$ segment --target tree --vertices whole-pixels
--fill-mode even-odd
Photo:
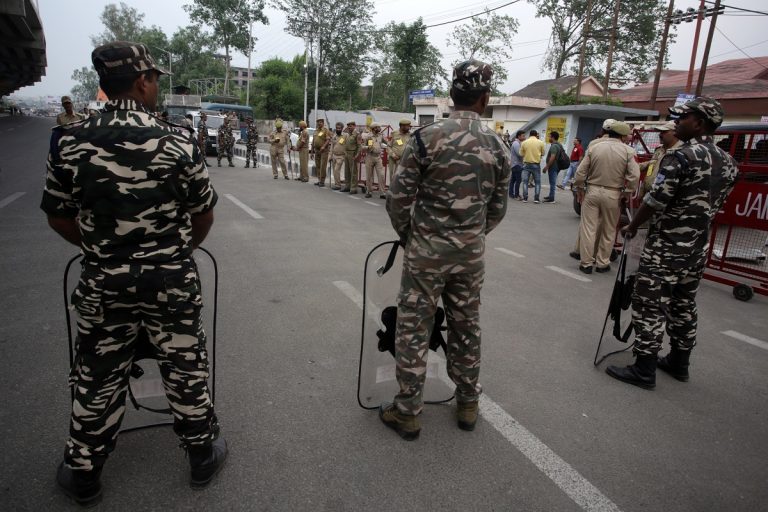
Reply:
[[[249,31],[251,23],[259,23],[268,24],[268,20],[263,12],[265,0],[194,0],[193,4],[185,5],[184,9],[190,14],[190,18],[199,25],[207,25],[212,28],[214,41],[225,50],[225,64],[226,68],[224,88],[224,93],[228,95],[229,87],[230,55],[232,48],[246,54],[253,46],[253,41],[257,38],[252,38]]]
[[[297,56],[290,62],[275,58],[264,61],[254,72],[254,78],[251,82],[251,99],[257,117],[270,118],[299,119],[303,114],[303,77],[304,55]]]
[[[114,41],[138,41],[140,35],[144,30],[143,24],[144,14],[140,13],[136,9],[121,2],[119,6],[111,4],[106,5],[100,17],[105,29],[103,33],[90,37],[91,41],[95,47]]]
[[[630,2],[624,1],[620,6],[611,77],[612,83],[622,84],[631,81],[645,81],[650,71],[655,68],[656,59],[660,48],[660,39],[658,35],[663,26],[666,9],[666,0],[634,0]],[[556,78],[577,70],[580,50],[583,40],[583,30],[589,0],[528,0],[537,6],[537,17],[550,19],[553,23],[550,50],[543,62],[543,68],[554,72]],[[594,76],[599,80],[604,77],[614,5],[612,1],[593,0],[592,4],[590,28],[585,55],[585,73]],[[675,36],[673,26],[669,36],[673,41]]]
[[[286,13],[286,32],[306,41],[312,52],[312,65],[317,64],[320,69],[319,91],[320,101],[324,108],[346,108],[353,98],[359,97],[360,84],[367,72],[370,61],[369,54],[380,42],[370,36],[374,35],[374,28],[371,20],[375,10],[372,0],[347,0],[340,2],[328,2],[324,0],[275,0],[275,5]]]
[[[71,89],[71,93],[75,100],[76,101],[84,101],[95,100],[96,98],[99,86],[99,80],[98,75],[91,65],[91,67],[83,67],[78,70],[74,70],[70,78],[78,84]]]
[[[427,86],[436,87],[440,81],[447,79],[440,62],[442,54],[429,42],[424,22],[420,18],[412,24],[390,22],[383,30],[385,44],[380,51],[381,55],[375,60],[379,63],[374,68],[374,91],[382,91],[377,98],[377,103],[385,105],[392,110],[407,111],[409,91]]]
[[[211,48],[211,38],[209,34],[197,27],[185,27],[177,30],[169,41],[167,49],[173,54],[173,64],[174,82],[180,84],[189,84],[189,80],[225,76],[226,68],[223,62],[214,55],[215,48]]]
[[[497,85],[505,82],[508,75],[506,69],[502,64],[511,57],[512,51],[507,42],[516,34],[519,24],[516,18],[510,16],[497,14],[486,10],[484,15],[474,17],[467,23],[456,27],[447,41],[448,45],[457,48],[462,56],[461,60],[476,59],[483,61],[491,65],[494,69],[493,94],[500,94]]]

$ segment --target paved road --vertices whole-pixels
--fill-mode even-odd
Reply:
[[[186,484],[186,462],[169,427],[125,433],[105,470],[103,510],[276,510],[285,511],[472,510],[570,511],[587,510],[660,511],[760,510],[768,500],[768,371],[768,299],[758,296],[746,304],[732,298],[730,288],[706,282],[700,291],[700,344],[693,357],[691,382],[682,384],[662,374],[653,393],[617,383],[591,364],[614,275],[591,275],[589,281],[577,280],[576,262],[568,257],[578,222],[564,193],[555,205],[511,203],[507,218],[488,239],[486,284],[482,293],[484,414],[474,434],[455,428],[452,405],[427,407],[420,440],[407,444],[356,405],[355,393],[361,310],[334,282],[361,292],[363,259],[373,244],[394,238],[381,199],[354,198],[307,184],[272,179],[268,168],[244,169],[238,159],[236,168],[212,168],[211,175],[220,196],[215,225],[205,246],[216,254],[221,273],[217,407],[232,453],[222,476],[205,492],[192,492]],[[55,489],[54,476],[68,428],[67,353],[61,291],[63,265],[76,251],[50,231],[39,208],[50,119],[0,118],[0,298],[0,384],[3,390],[0,508],[4,510],[75,510]]]

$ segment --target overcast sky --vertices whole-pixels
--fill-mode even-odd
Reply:
[[[99,16],[105,5],[120,1],[98,0],[38,0],[46,38],[48,67],[40,83],[18,90],[17,95],[31,96],[68,94],[74,84],[70,77],[73,70],[90,65],[90,36],[104,31]],[[534,81],[554,77],[550,72],[541,70],[542,59],[547,50],[551,24],[548,20],[536,18],[534,6],[523,0],[501,9],[497,13],[515,16],[520,22],[519,32],[508,40],[513,49],[513,60],[508,63],[509,79],[500,89],[506,93],[511,93]],[[421,16],[427,25],[449,21],[504,4],[510,0],[487,1],[459,0],[380,0],[375,2],[377,12],[374,16],[374,23],[381,27],[390,21],[411,22]],[[745,57],[734,44],[752,57],[768,55],[768,16],[742,14],[719,17],[710,55],[710,63]],[[252,67],[271,57],[291,58],[304,50],[303,41],[284,33],[285,19],[280,11],[268,9],[269,26],[257,25],[253,31],[258,38],[252,57]],[[182,6],[191,0],[124,0],[126,4],[145,14],[144,24],[160,26],[169,37],[178,28],[189,24],[189,19]],[[695,22],[678,25],[678,40],[670,49],[671,69],[687,69],[689,65]],[[459,53],[445,41],[456,23],[428,29],[430,40],[443,54],[444,67],[448,69]],[[725,0],[727,5],[768,12],[768,0]],[[698,7],[699,0],[676,0],[675,9]],[[704,22],[697,63],[701,57],[709,24]],[[247,56],[235,54],[232,65],[246,67]],[[165,64],[165,55],[159,54],[155,58]]]

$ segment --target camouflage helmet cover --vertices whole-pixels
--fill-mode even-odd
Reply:
[[[117,41],[97,47],[92,53],[92,63],[100,78],[131,75],[153,69],[162,74],[170,74],[164,69],[159,67],[144,44],[124,41]]]
[[[724,111],[720,103],[713,98],[707,97],[697,97],[684,104],[676,107],[668,108],[673,117],[679,117],[687,113],[697,113],[712,123],[716,126],[722,124],[724,116]]]
[[[474,59],[471,59],[457,64],[453,71],[452,88],[462,91],[483,91],[490,90],[493,73],[492,67],[488,64]]]

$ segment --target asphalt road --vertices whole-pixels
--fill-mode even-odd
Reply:
[[[646,391],[611,380],[592,360],[615,273],[578,280],[577,262],[568,257],[579,225],[567,194],[559,192],[557,205],[511,203],[505,221],[488,237],[487,272],[482,304],[484,397],[477,431],[469,433],[456,429],[452,405],[426,407],[421,438],[408,444],[380,423],[375,413],[358,408],[355,397],[361,310],[337,285],[341,281],[362,292],[363,261],[370,247],[394,237],[381,198],[367,200],[292,181],[273,180],[268,168],[245,169],[239,159],[236,168],[211,168],[212,178],[220,197],[213,229],[205,245],[218,258],[220,285],[216,407],[232,454],[216,483],[200,493],[189,490],[187,463],[170,427],[124,433],[104,472],[105,497],[97,510],[246,510],[319,511],[401,510],[544,511],[612,510],[631,511],[763,511],[768,500],[768,299],[759,295],[747,303],[736,301],[727,286],[704,281],[699,296],[699,344],[692,358],[691,382],[681,384],[661,372],[656,391]],[[39,207],[51,119],[0,118],[0,345],[1,427],[0,510],[76,510],[56,489],[55,476],[68,428],[67,350],[61,286],[64,263],[77,252],[49,229]],[[255,218],[236,203],[245,205],[262,218]]]

